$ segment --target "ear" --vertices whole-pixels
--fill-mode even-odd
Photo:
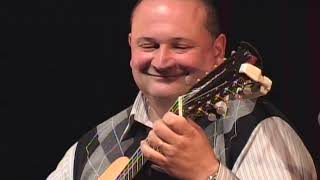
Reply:
[[[131,33],[129,33],[128,36],[128,43],[131,48]],[[130,61],[130,66],[132,69],[132,63],[133,63],[131,58]]]
[[[131,33],[129,33],[128,36],[128,41],[130,47],[131,45]]]
[[[216,60],[216,65],[221,65],[219,64],[223,63],[225,56],[226,41],[226,37],[223,33],[219,34],[215,40],[213,45],[214,51],[214,57]]]
[[[131,58],[130,60],[130,64],[129,62],[131,69],[133,67],[133,63]]]

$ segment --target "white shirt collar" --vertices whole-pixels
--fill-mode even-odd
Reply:
[[[130,114],[129,118],[141,123],[151,128],[153,127],[153,122],[149,120],[148,113],[148,106],[146,102],[146,100],[141,91],[140,91],[137,96],[134,103],[131,111]]]

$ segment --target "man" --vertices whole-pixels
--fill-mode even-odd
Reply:
[[[168,111],[177,98],[185,93],[200,79],[222,63],[225,56],[226,36],[220,33],[217,21],[216,12],[208,0],[143,0],[138,2],[132,14],[131,32],[128,39],[131,49],[132,56],[130,64],[135,82],[141,91],[138,95],[132,108],[127,109],[101,124],[87,134],[69,149],[62,161],[48,179],[96,179],[101,176],[114,160],[121,156],[131,156],[139,146],[144,156],[149,162],[136,177],[136,179],[216,179],[316,179],[315,169],[311,157],[300,139],[288,124],[283,120],[282,115],[275,110],[264,110],[260,102],[253,100],[230,103],[229,121],[221,119],[213,123],[204,123],[199,125],[191,120],[176,115]],[[231,125],[232,129],[222,128]],[[230,107],[237,104],[236,108]],[[207,132],[213,132],[214,136]]]

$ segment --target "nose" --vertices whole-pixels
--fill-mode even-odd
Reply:
[[[151,63],[151,65],[155,68],[160,71],[163,70],[167,70],[171,68],[175,67],[175,61],[173,57],[173,55],[168,46],[162,45],[164,46],[160,46],[158,50],[156,51],[153,59]]]

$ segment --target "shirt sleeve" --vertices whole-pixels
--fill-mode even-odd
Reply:
[[[217,176],[217,180],[236,180],[238,179],[253,180],[257,179],[262,180],[271,180],[275,179],[290,180],[316,180],[317,176],[314,164],[311,156],[302,141],[292,128],[284,121],[277,117],[272,117],[266,119],[260,123],[258,125],[253,132],[244,148],[240,154],[232,170],[229,169],[221,164]]]
[[[76,143],[72,146],[71,146],[65,154],[61,161],[59,163],[55,170],[47,177],[47,180],[73,180],[73,174],[74,160],[77,143]]]
[[[220,180],[239,180],[238,176],[237,178],[236,175],[234,173],[225,166],[220,163],[219,170],[217,176],[217,178],[215,179]]]

